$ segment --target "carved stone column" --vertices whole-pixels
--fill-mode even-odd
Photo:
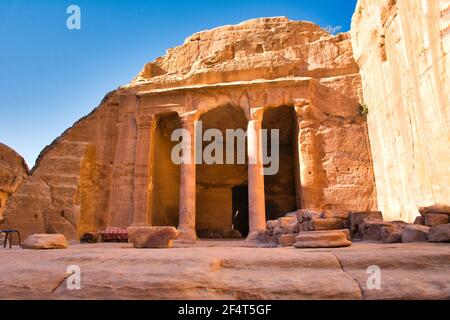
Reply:
[[[248,154],[248,169],[249,215],[249,234],[246,241],[253,241],[257,239],[258,234],[262,231],[266,230],[265,201],[264,186],[264,172],[262,152],[262,137],[261,133],[263,113],[265,111],[261,108],[251,110],[251,119],[248,124],[247,134],[248,136],[247,150]]]
[[[196,127],[197,113],[196,111],[180,115],[184,129],[190,134],[190,141],[186,141],[183,138],[183,150],[186,151],[189,156],[184,158],[183,162],[180,166],[180,200],[179,223],[178,230],[180,234],[177,240],[186,243],[192,243],[197,240],[196,229],[196,170],[195,155]]]
[[[298,139],[299,171],[300,175],[299,188],[296,190],[301,190],[301,207],[311,209],[319,209],[323,199],[323,186],[326,185],[326,178],[321,161],[322,153],[323,153],[320,139],[317,135],[317,128],[324,115],[307,101],[303,100],[296,103],[295,108],[297,114],[298,134]]]
[[[150,205],[152,189],[152,182],[151,184],[153,161],[152,157],[154,153],[152,149],[154,145],[154,133],[157,126],[157,117],[154,115],[142,115],[137,117],[137,140],[135,161],[134,182],[134,196],[133,219],[132,226],[134,227],[150,225]]]

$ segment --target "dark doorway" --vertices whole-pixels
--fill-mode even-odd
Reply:
[[[221,160],[209,165],[205,162],[196,165],[196,227],[198,238],[219,239],[227,239],[242,238],[239,232],[233,232],[233,222],[232,213],[234,210],[234,205],[233,186],[243,186],[248,184],[248,171],[246,162],[241,163],[237,162],[238,143],[238,139],[234,136],[234,152],[235,160],[232,165],[226,163],[226,151],[225,148]],[[244,132],[247,125],[247,120],[244,111],[237,107],[228,105],[217,107],[201,115],[203,134],[209,129],[216,129],[220,131],[221,137],[213,137],[219,142],[223,142],[226,146],[230,141],[226,133],[228,129],[241,130]],[[203,140],[202,151],[211,143]]]
[[[263,123],[263,128],[268,130],[279,129],[279,141],[271,141],[269,134],[268,145],[270,151],[273,143],[278,143],[279,153],[279,171],[274,175],[265,175],[264,180],[266,215],[267,220],[274,220],[290,212],[297,210],[296,173],[295,167],[298,167],[298,157],[295,152],[298,144],[297,137],[296,118],[294,108],[287,106],[280,107],[267,110],[264,114]]]
[[[171,153],[175,145],[178,143],[171,140],[171,136],[173,131],[182,127],[181,121],[177,113],[172,112],[159,115],[158,124],[154,134],[154,151],[155,155],[153,159],[152,180],[153,186],[152,201],[150,201],[150,210],[151,214],[150,221],[153,226],[178,226],[179,210],[180,180],[180,166],[175,164],[171,158]]]
[[[243,186],[240,186],[232,188],[232,205],[233,211],[232,209],[233,220],[232,218],[234,230],[239,231],[243,237],[247,237],[249,230],[248,195],[248,186],[247,185]]]

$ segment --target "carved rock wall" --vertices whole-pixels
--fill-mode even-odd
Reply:
[[[351,33],[355,58],[361,69],[365,102],[369,110],[368,123],[377,190],[379,208],[388,220],[402,219],[412,222],[418,214],[417,210],[419,206],[427,206],[437,202],[449,203],[450,195],[450,87],[449,83],[450,67],[450,0],[359,0],[356,11],[353,17]]]
[[[360,112],[361,85],[358,67],[353,58],[349,34],[332,36],[313,23],[290,21],[286,18],[266,18],[247,21],[235,26],[228,26],[198,33],[187,39],[182,46],[169,50],[166,55],[147,65],[133,82],[107,95],[102,103],[89,115],[79,121],[43,150],[30,177],[12,197],[5,214],[6,225],[19,229],[25,236],[32,233],[62,233],[69,239],[78,239],[84,232],[94,232],[107,226],[128,227],[139,209],[147,208],[149,221],[158,224],[177,224],[179,173],[176,167],[164,164],[160,159],[170,159],[170,147],[165,130],[175,129],[179,114],[195,111],[206,116],[208,111],[226,106],[234,108],[248,120],[252,108],[268,109],[283,106],[295,107],[298,144],[293,145],[299,161],[295,161],[297,207],[324,208],[350,210],[372,210],[376,208],[376,195],[365,121]],[[198,194],[198,201],[205,201],[198,206],[197,214],[200,227],[212,227],[208,213],[228,215],[219,223],[230,224],[230,203],[219,200],[231,198],[227,190],[218,197],[208,193]],[[198,190],[202,190],[203,176],[200,169],[197,179]],[[224,186],[212,185],[212,190]]]
[[[3,219],[3,212],[5,211],[7,202],[10,197],[28,176],[29,172],[28,167],[23,158],[19,155],[13,150],[4,144],[0,143],[0,224]]]

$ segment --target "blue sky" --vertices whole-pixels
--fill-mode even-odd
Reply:
[[[97,106],[106,93],[130,81],[146,63],[164,54],[167,48],[182,44],[185,38],[195,32],[228,24],[234,24],[253,18],[273,16],[286,16],[293,20],[310,20],[322,26],[342,26],[342,31],[349,31],[351,19],[357,0],[192,0],[188,1],[170,0],[163,1],[125,0],[74,0],[70,1],[54,0],[0,0],[0,141],[12,147],[24,157],[29,166],[33,166],[40,151],[76,121]],[[81,30],[68,30],[66,26],[67,6],[75,4],[81,8]]]

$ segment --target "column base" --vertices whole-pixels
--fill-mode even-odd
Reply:
[[[257,231],[252,231],[250,232],[245,240],[246,241],[252,242],[259,241],[261,233],[265,231],[266,230],[255,230]]]
[[[179,233],[179,234],[175,242],[186,244],[194,244],[198,240],[195,229],[189,228],[179,228],[177,229]]]

